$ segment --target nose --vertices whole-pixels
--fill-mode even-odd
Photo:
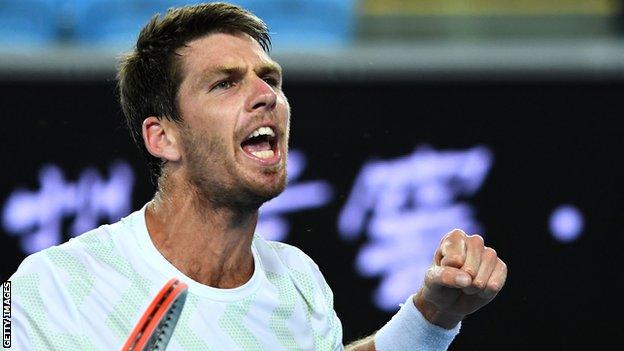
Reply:
[[[273,110],[275,108],[277,101],[277,95],[273,87],[265,81],[259,77],[254,77],[250,84],[250,93],[248,99],[246,103],[246,108],[248,112],[253,112],[262,109],[269,111]]]

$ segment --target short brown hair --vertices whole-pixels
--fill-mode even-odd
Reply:
[[[140,31],[134,50],[120,58],[117,76],[120,103],[133,139],[146,157],[153,177],[159,177],[162,165],[162,161],[148,153],[142,138],[142,123],[145,118],[153,116],[178,122],[182,121],[178,108],[177,95],[182,78],[179,67],[176,50],[193,40],[211,33],[247,34],[256,40],[267,53],[270,49],[271,43],[266,24],[252,13],[240,7],[230,4],[218,2],[169,9],[162,18],[158,13]]]

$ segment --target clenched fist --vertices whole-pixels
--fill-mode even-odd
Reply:
[[[426,273],[423,287],[413,298],[414,303],[426,319],[430,322],[447,329],[452,329],[466,316],[476,311],[491,301],[503,287],[507,276],[507,266],[497,255],[495,250],[485,245],[482,237],[478,235],[468,235],[461,230],[455,229],[443,237],[435,255],[433,263]]]

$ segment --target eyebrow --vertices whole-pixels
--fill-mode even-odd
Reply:
[[[274,62],[269,62],[267,63],[266,63],[256,70],[255,70],[258,75],[263,76],[261,75],[272,74],[276,74],[280,76],[282,76],[282,69],[281,67],[278,63]]]
[[[211,67],[202,71],[196,82],[201,85],[217,76],[241,76],[245,73],[243,67],[223,65],[219,65],[217,66]],[[265,62],[259,67],[253,70],[257,75],[262,76],[270,74],[275,74],[281,77],[282,75],[282,68],[278,63],[274,62]]]

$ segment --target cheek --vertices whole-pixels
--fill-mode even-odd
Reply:
[[[187,139],[185,143],[186,148],[188,148],[187,152],[191,154],[202,155],[208,158],[221,157],[225,157],[228,152],[227,151],[231,149],[232,140],[231,135],[226,135],[227,132],[222,129],[224,128],[207,128],[195,128],[190,138]]]
[[[284,122],[287,127],[290,123],[290,106],[288,102],[284,96],[284,100],[280,103],[279,103],[277,108],[279,109],[279,116],[283,116]]]
[[[288,116],[290,115],[290,105],[288,100],[284,94],[282,93],[280,97],[280,104],[278,105],[282,106]]]
[[[203,122],[201,128],[202,129],[201,133],[205,142],[207,142],[213,145],[221,145],[224,149],[231,150],[234,145],[235,122],[231,115],[216,115],[212,114],[210,118],[206,118]]]

